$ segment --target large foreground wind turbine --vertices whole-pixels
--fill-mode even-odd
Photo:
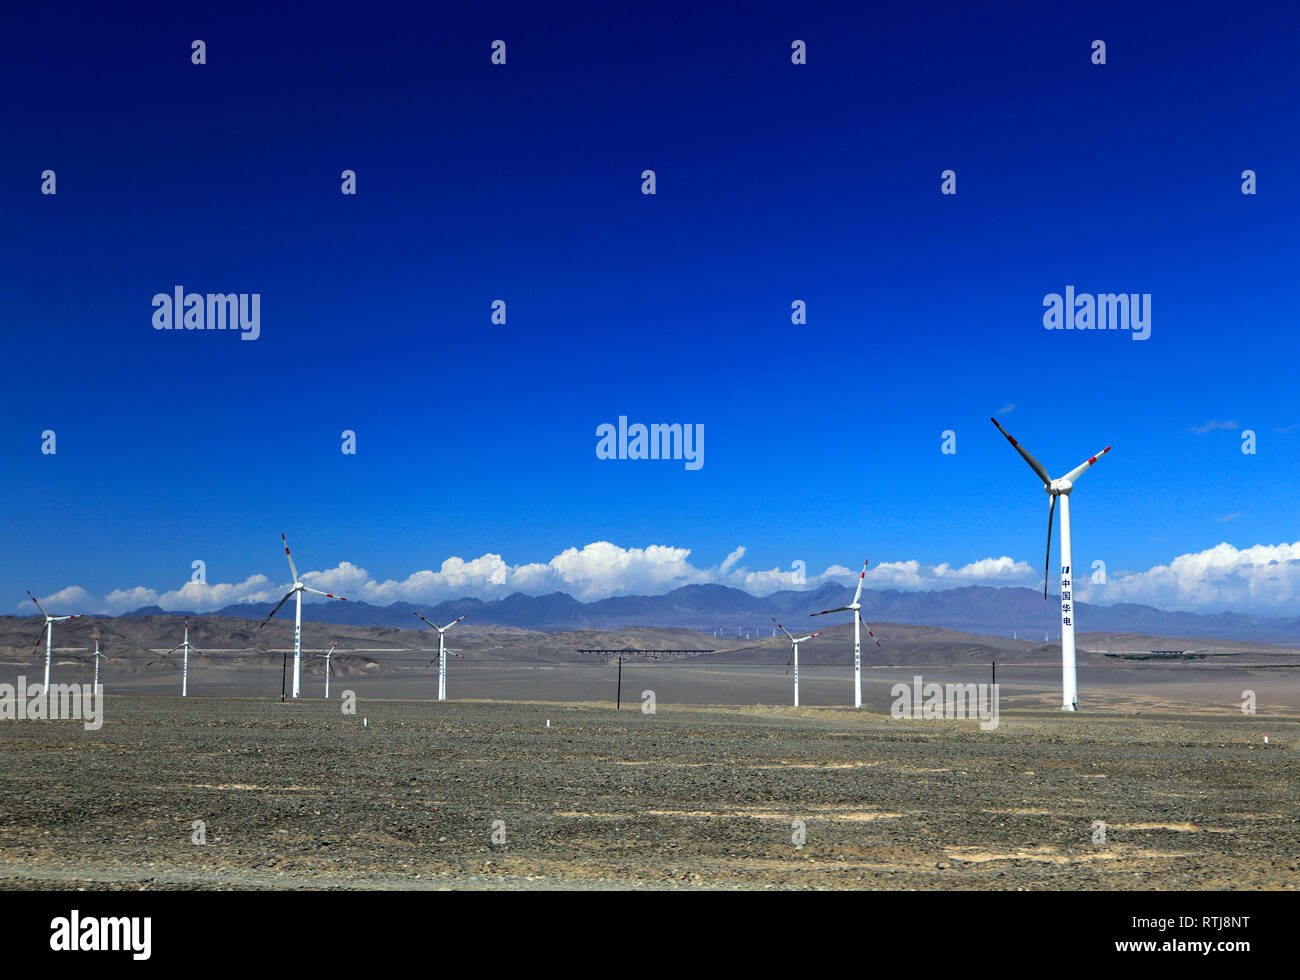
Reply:
[[[291,589],[271,611],[258,627],[259,631],[291,597],[296,599],[294,646],[294,664],[292,696],[297,699],[300,695],[301,639],[301,613],[303,592],[308,592],[325,597],[345,601],[345,597],[334,595],[305,586],[300,580],[291,556],[285,535],[282,533],[285,551],[294,581]]]
[[[45,620],[43,632],[46,643],[46,652],[43,691],[49,691],[52,642],[52,623],[75,618],[80,618],[82,614],[59,616],[49,616],[28,589],[27,593],[40,611]],[[41,638],[39,634],[33,651],[33,656],[39,648]]]
[[[439,690],[438,701],[446,700],[446,663],[445,632],[465,618],[467,614],[463,615],[456,620],[444,627],[440,627],[416,613],[412,614],[438,632],[439,638],[439,654],[438,658],[439,668]]]
[[[1044,489],[1050,496],[1049,518],[1045,572],[1044,598],[1047,599],[1047,585],[1050,571],[1051,538],[1057,499],[1061,501],[1061,594],[1063,711],[1076,711],[1078,706],[1074,617],[1073,613],[1071,533],[1069,499],[1075,481],[1102,456],[1111,451],[1109,446],[1060,478],[1053,480],[1043,466],[1005,431],[995,419],[990,419],[1043,482]]]
[[[819,635],[823,631],[818,631],[802,637],[795,638],[773,617],[772,620],[790,640],[792,644],[792,654],[791,661],[788,661],[787,668],[792,662],[794,673],[794,706],[799,706],[799,691],[798,656],[799,644]]]
[[[852,611],[854,615],[854,669],[855,691],[855,708],[861,708],[861,675],[860,632],[863,622],[860,611],[860,598],[866,571],[869,560],[864,560],[864,565],[858,583],[853,602],[847,606],[810,614],[814,616],[843,611]],[[867,632],[879,648],[879,642],[869,628]]]

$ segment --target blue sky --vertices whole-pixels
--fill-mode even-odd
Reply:
[[[871,556],[878,587],[1041,582],[1046,495],[987,419],[992,413],[1055,474],[1114,444],[1073,496],[1076,566],[1105,561],[1110,582],[1090,599],[1295,613],[1300,565],[1294,510],[1300,411],[1294,391],[1297,204],[1293,11],[1082,5],[877,11],[754,4],[724,8],[494,5],[469,13],[406,6],[288,11],[226,4],[120,12],[55,4],[11,13],[2,51],[5,335],[0,596],[16,612],[27,588],[66,604],[119,611],[180,590],[201,558],[209,585],[163,602],[183,609],[269,595],[287,580],[278,534],[287,532],[300,568],[372,602],[561,588],[586,597],[714,580],[767,592],[800,560],[812,585]],[[185,290],[261,294],[261,335],[153,330],[153,295]],[[1152,294],[1152,335],[1043,329],[1043,296],[1065,290]],[[596,428],[619,419],[704,426],[704,463],[596,459]],[[193,39],[207,41],[207,65],[190,64]],[[940,194],[940,172],[956,171],[957,195]],[[342,170],[357,172],[357,195],[340,194]],[[1242,170],[1257,172],[1258,194],[1242,195]],[[791,64],[793,40],[807,41],[807,65]],[[40,193],[43,170],[57,172],[57,195]],[[493,40],[506,41],[506,65],[489,63]],[[792,301],[807,302],[807,324],[791,324]],[[644,169],[656,171],[657,194],[640,193]],[[356,432],[356,455],[340,452],[342,430]],[[1106,41],[1106,65],[1091,64],[1093,40]],[[489,322],[495,299],[507,302],[507,323]],[[55,431],[57,454],[41,453],[43,431]]]

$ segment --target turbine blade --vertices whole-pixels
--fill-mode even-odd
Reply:
[[[844,611],[853,611],[851,607],[838,607],[834,609],[821,611],[819,612],[810,614],[810,616],[815,616]]]
[[[39,651],[42,643],[46,637],[46,627],[42,627],[41,632],[39,633],[35,643],[32,656],[35,656]]]
[[[26,590],[29,597],[36,605],[38,609],[44,616],[48,616],[48,615],[38,601],[30,591],[31,590]]]
[[[1052,493],[1049,511],[1049,520],[1047,540],[1047,549],[1045,563],[1044,599],[1048,599],[1048,584],[1050,576],[1050,566],[1051,542],[1054,520],[1054,513],[1057,501],[1057,495]]]
[[[867,627],[867,623],[861,616],[860,611],[858,614],[858,619],[861,623],[862,627],[865,628],[869,636],[876,644],[878,648],[882,647],[877,638],[874,637],[874,633]]]
[[[1030,466],[1045,484],[1051,484],[1051,479],[1048,473],[1041,463],[1029,453],[1012,437],[1002,427],[995,418],[990,418],[992,422]]]
[[[857,605],[859,601],[865,578],[865,574],[867,569],[868,560],[864,560],[864,566],[858,582],[854,600],[853,601],[854,605]]]
[[[297,571],[291,556],[289,547],[287,544],[287,539],[282,531],[282,542],[283,540],[286,555],[293,577],[294,582],[297,583],[299,579]]]
[[[1063,478],[1073,482],[1104,455],[1110,451],[1111,447],[1107,446],[1106,448],[1077,467],[1066,474],[1067,475]]]
[[[290,590],[271,611],[268,615],[257,628],[259,630],[266,624],[294,593]]]
[[[436,630],[439,628],[422,616],[417,613],[413,612],[412,614],[418,619],[419,619],[427,625]]]
[[[774,617],[770,617],[775,624],[780,628],[783,633],[793,641],[794,639],[790,633],[785,629],[783,625],[778,622]]]
[[[322,596],[343,601],[347,601],[346,598],[341,596],[332,594],[304,586],[303,589],[308,592]]]
[[[451,623],[446,626],[441,628],[439,632],[444,632],[464,619],[465,619],[468,614],[465,614],[460,617]]]

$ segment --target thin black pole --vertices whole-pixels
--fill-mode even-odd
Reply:
[[[996,685],[996,660],[992,660],[992,682],[995,687]]]
[[[287,652],[285,652],[282,664],[282,689],[281,700],[284,704],[286,696],[286,686],[287,658]]]
[[[617,693],[616,710],[621,710],[621,684],[622,662],[623,658],[620,656],[618,659],[618,684]]]

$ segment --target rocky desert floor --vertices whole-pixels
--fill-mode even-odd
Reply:
[[[98,732],[73,721],[0,722],[0,889],[765,889],[1296,889],[1300,881],[1300,712],[1253,716],[1168,702],[1151,693],[1142,703],[1069,715],[1035,703],[1004,711],[998,729],[984,732],[972,721],[897,721],[884,714],[834,708],[659,706],[654,714],[598,702],[360,700],[349,715],[340,701],[109,696]]]

